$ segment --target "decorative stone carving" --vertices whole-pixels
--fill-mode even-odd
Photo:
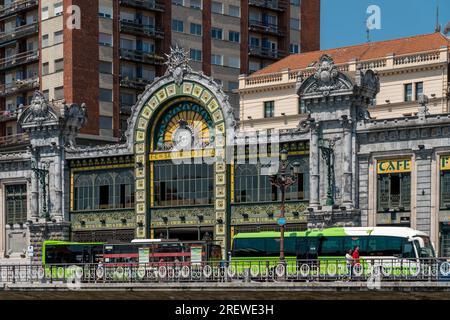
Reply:
[[[308,79],[299,78],[297,84],[297,90],[300,95],[308,95],[312,94],[326,97],[330,95],[332,91],[341,90],[348,90],[353,88],[353,84],[351,80],[337,69],[332,58],[327,55],[323,55],[320,59],[316,67],[316,71],[314,75],[307,78]]]
[[[429,115],[430,115],[427,105],[429,101],[428,96],[427,96],[423,94],[421,96],[420,94],[418,101],[420,105],[418,114],[419,118],[424,118]]]
[[[24,110],[24,106],[20,104],[19,110],[18,123],[22,126],[30,125],[34,123],[40,125],[44,122],[53,121],[58,121],[58,117],[55,111],[46,99],[44,95],[40,91],[35,91],[30,105],[27,109]]]
[[[193,71],[192,70],[189,64],[189,60],[188,53],[181,48],[177,45],[174,49],[172,46],[170,54],[166,54],[167,60],[165,63],[167,67],[166,75],[171,75],[174,79],[176,84],[179,85],[182,83],[183,79],[185,73]]]
[[[74,147],[75,145],[75,138],[79,131],[87,122],[87,114],[85,102],[80,105],[76,104],[69,104],[71,105],[64,104],[61,114],[61,118],[64,130],[63,133],[65,137],[65,142],[67,146]]]

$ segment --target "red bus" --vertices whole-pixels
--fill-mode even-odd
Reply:
[[[129,244],[104,244],[103,262],[105,266],[111,265],[118,266],[127,266],[143,264],[154,265],[170,265],[175,264],[186,265],[192,263],[200,263],[208,261],[218,261],[222,260],[221,253],[221,246],[215,244],[211,241],[186,241],[155,239],[141,239],[134,240]]]

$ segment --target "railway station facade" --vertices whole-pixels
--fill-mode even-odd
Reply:
[[[32,246],[34,259],[39,260],[41,242],[46,238],[77,241],[130,241],[136,238],[176,238],[182,240],[211,239],[221,243],[224,255],[228,251],[233,234],[245,231],[278,230],[277,219],[280,213],[280,190],[271,185],[269,176],[277,172],[282,149],[288,151],[288,160],[299,164],[296,182],[286,192],[286,227],[287,231],[332,226],[363,226],[394,225],[409,226],[429,233],[441,255],[449,252],[443,245],[443,224],[450,215],[450,114],[429,114],[425,95],[421,99],[417,115],[384,120],[372,119],[367,107],[379,91],[378,75],[371,70],[340,71],[329,56],[323,55],[317,63],[313,74],[297,79],[297,94],[308,111],[308,116],[301,120],[295,128],[272,131],[239,130],[232,107],[221,87],[211,78],[190,68],[186,52],[175,47],[168,57],[166,74],[147,86],[132,109],[125,143],[99,146],[80,146],[76,144],[77,133],[89,120],[89,105],[57,105],[47,101],[42,93],[36,91],[30,107],[20,110],[18,121],[30,137],[30,146],[25,150],[0,154],[0,262],[27,259],[27,247]]]

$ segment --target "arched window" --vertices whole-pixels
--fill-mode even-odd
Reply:
[[[115,201],[114,201],[116,208],[130,208],[134,207],[134,179],[133,175],[131,171],[121,171],[115,180]]]
[[[105,209],[114,208],[113,189],[113,180],[112,176],[108,173],[103,173],[98,175],[95,181],[95,209]]]
[[[80,175],[75,179],[74,192],[74,211],[87,210],[93,210],[93,186],[92,179],[90,175]]]

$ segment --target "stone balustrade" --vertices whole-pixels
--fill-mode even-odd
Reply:
[[[359,69],[366,70],[371,69],[377,71],[382,71],[391,69],[402,68],[406,66],[427,64],[432,63],[449,61],[448,48],[441,48],[440,50],[399,56],[389,55],[384,58],[372,59],[374,60],[359,61],[354,59],[346,63],[336,65],[339,71],[344,72],[353,72]],[[252,88],[266,85],[283,84],[297,81],[300,76],[305,78],[311,76],[315,71],[314,66],[309,68],[291,70],[287,69],[280,72],[259,75],[241,76],[240,89]]]

